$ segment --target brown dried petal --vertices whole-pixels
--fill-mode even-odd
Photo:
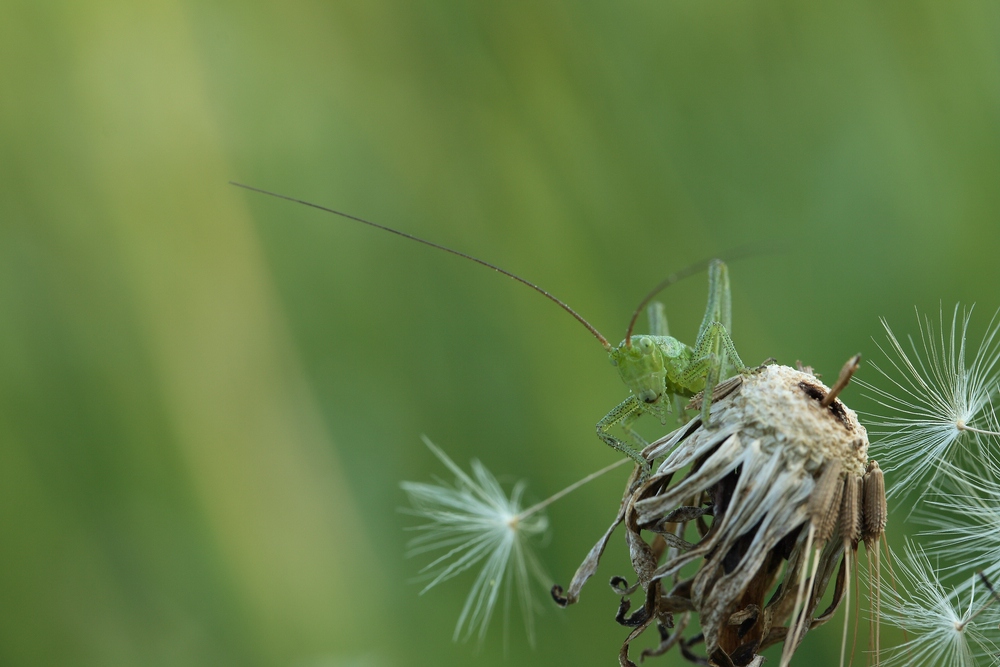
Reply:
[[[623,597],[620,601],[619,607],[614,620],[620,625],[627,627],[637,627],[647,623],[650,617],[650,614],[645,606],[640,609],[630,616],[626,616],[631,608],[631,600]]]
[[[846,553],[845,559],[841,561],[841,565],[838,572],[832,601],[826,610],[825,610],[811,622],[810,629],[816,628],[830,620],[833,616],[838,608],[843,598],[846,588],[851,583],[846,580]]]
[[[737,375],[718,384],[713,388],[711,400],[714,403],[726,397],[742,385],[743,379],[743,375]],[[686,410],[700,410],[703,399],[704,392],[699,392],[693,396],[685,407]]]
[[[681,618],[673,632],[669,632],[667,627],[658,623],[658,629],[660,633],[660,643],[656,648],[648,649],[644,649],[641,654],[641,660],[645,660],[648,657],[656,657],[664,654],[676,644],[681,641],[684,632],[690,620],[690,614],[684,614]]]
[[[729,430],[719,434],[725,437],[696,473],[658,495],[635,504],[639,514],[638,524],[643,525],[653,523],[669,512],[674,510],[681,501],[702,490],[709,488],[731,472],[735,463],[743,453],[745,445],[733,431]]]
[[[609,585],[615,593],[621,596],[631,595],[638,587],[638,583],[630,586],[625,578],[620,576],[615,576],[610,579]]]
[[[630,644],[646,630],[649,626],[655,620],[655,616],[647,619],[644,624],[637,627],[631,632],[623,643],[619,655],[619,662],[621,667],[637,667],[635,663],[630,660],[628,656]]]
[[[708,660],[691,652],[690,648],[704,642],[704,634],[698,634],[685,641],[682,641],[679,646],[683,657],[693,664],[700,665],[708,667],[710,664]]]
[[[671,533],[660,533],[660,537],[670,546],[678,549],[684,552],[689,551],[697,546],[690,542],[684,540]]]
[[[731,615],[728,621],[728,625],[734,625],[738,626],[751,619],[756,619],[759,615],[761,611],[760,607],[755,604],[751,604],[744,609]]]
[[[602,555],[615,529],[623,520],[631,499],[633,490],[639,479],[640,472],[638,465],[630,477],[616,517],[605,533],[591,549],[575,573],[568,590],[564,590],[559,584],[554,585],[551,591],[554,601],[561,606],[565,607],[578,601],[580,593],[585,583],[595,572],[598,566]]]
[[[663,596],[659,602],[659,610],[663,613],[673,613],[691,611],[697,610],[690,598],[677,596]]]
[[[719,667],[736,667],[735,663],[727,653],[721,649],[716,649],[711,655],[711,659],[710,664]]]
[[[713,506],[704,507],[682,506],[670,512],[660,520],[660,523],[685,523],[707,514],[710,515],[713,513]]]
[[[640,529],[635,520],[636,516],[633,507],[636,498],[641,497],[641,490],[634,495],[625,516],[626,542],[629,548],[630,557],[634,571],[638,576],[640,586],[647,587],[652,579],[657,566],[657,557],[654,551],[646,541],[642,538]]]

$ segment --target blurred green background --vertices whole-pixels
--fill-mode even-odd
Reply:
[[[852,353],[875,354],[883,315],[901,332],[916,331],[911,308],[978,301],[977,333],[1000,302],[1000,5],[984,0],[809,3],[786,0],[471,3],[443,1],[131,2],[4,0],[0,13],[0,665],[245,665],[311,667],[477,664],[611,665],[626,631],[611,621],[618,601],[602,580],[628,570],[623,543],[617,539],[579,606],[558,611],[543,597],[536,649],[529,647],[514,613],[505,645],[501,614],[483,645],[449,641],[472,574],[420,596],[412,578],[425,560],[405,560],[401,480],[428,480],[444,471],[418,440],[425,433],[463,465],[476,456],[503,480],[530,479],[529,501],[542,498],[617,457],[594,437],[593,424],[626,394],[600,347],[576,322],[522,287],[471,264],[348,222],[228,186],[236,179],[347,210],[498,262],[567,300],[616,342],[641,294],[669,271],[748,242],[784,251],[733,263],[734,340],[746,362],[803,360],[831,378]],[[555,580],[565,583],[615,510],[625,472],[618,471],[551,508],[552,535],[538,553]],[[706,281],[698,275],[663,294],[673,334],[690,341],[702,314]],[[836,665],[841,616],[807,638],[797,664]],[[889,525],[895,543],[906,529],[899,510]],[[856,386],[844,395],[850,406],[866,407]],[[683,664],[674,652],[658,664]]]

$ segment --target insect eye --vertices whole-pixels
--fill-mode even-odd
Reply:
[[[653,349],[653,343],[647,338],[642,338],[639,342],[641,348],[643,352],[648,353]]]

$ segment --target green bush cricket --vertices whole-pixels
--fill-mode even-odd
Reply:
[[[531,288],[555,303],[582,324],[601,343],[631,394],[596,424],[597,435],[605,443],[630,457],[648,474],[650,466],[639,451],[609,433],[618,424],[641,450],[648,443],[632,429],[633,422],[644,413],[653,414],[663,423],[673,410],[675,397],[689,398],[703,392],[700,417],[705,425],[709,425],[710,410],[713,390],[721,379],[727,379],[733,371],[744,373],[748,371],[736,351],[729,333],[731,326],[731,298],[727,267],[720,259],[699,262],[667,277],[646,295],[634,312],[622,342],[614,346],[592,325],[567,304],[539,286],[493,264],[413,235],[330,208],[284,195],[233,182],[235,186],[323,211],[389,232],[469,260],[501,273]],[[656,294],[668,286],[707,267],[709,277],[709,292],[707,306],[694,346],[689,346],[669,335],[662,305],[651,301]],[[632,335],[639,315],[647,305],[651,332],[647,335]]]

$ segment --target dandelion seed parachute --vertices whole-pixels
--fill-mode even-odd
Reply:
[[[515,589],[529,638],[533,642],[533,615],[535,602],[531,594],[531,577],[547,588],[550,582],[528,543],[528,538],[544,533],[548,527],[547,518],[539,512],[522,513],[521,499],[525,486],[524,482],[517,483],[508,497],[492,474],[478,461],[472,461],[473,476],[469,476],[440,449],[425,438],[424,442],[455,477],[454,485],[402,482],[401,486],[409,497],[413,509],[403,511],[429,520],[424,524],[410,529],[421,533],[408,542],[407,556],[444,551],[421,570],[422,578],[429,580],[422,593],[482,563],[455,627],[453,639],[468,639],[474,633],[484,638],[494,610],[501,596],[509,603],[511,585]]]
[[[890,470],[899,470],[901,475],[894,488],[899,491],[919,485],[939,470],[957,471],[956,462],[962,459],[974,461],[979,452],[969,452],[970,445],[978,445],[996,429],[990,427],[991,398],[996,394],[1000,377],[1000,311],[994,315],[976,352],[968,362],[966,339],[972,309],[962,310],[956,305],[951,318],[950,329],[946,338],[945,320],[942,310],[936,329],[930,318],[917,316],[920,334],[919,345],[911,338],[907,350],[883,319],[889,349],[881,348],[888,362],[884,368],[875,363],[870,364],[889,381],[889,390],[861,382],[870,397],[885,410],[885,414],[871,415],[872,434],[878,442],[879,456]]]
[[[917,511],[921,522],[930,526],[921,535],[931,538],[927,552],[944,560],[943,572],[952,572],[958,569],[981,571],[992,580],[997,580],[1000,575],[1000,462],[986,451],[980,459],[978,472],[958,469],[936,484],[938,491],[931,494],[923,501],[932,511]]]
[[[624,598],[618,621],[634,629],[621,649],[620,664],[633,665],[628,655],[629,643],[654,624],[661,630],[662,646],[642,656],[659,654],[675,643],[692,659],[694,645],[703,640],[708,663],[722,667],[757,665],[763,648],[786,641],[786,661],[793,653],[807,631],[831,619],[847,588],[845,554],[854,554],[860,538],[877,541],[884,523],[861,524],[858,508],[866,502],[862,487],[866,469],[880,481],[882,475],[868,463],[868,436],[854,414],[838,399],[822,405],[830,390],[810,374],[781,366],[769,366],[721,384],[713,398],[710,430],[698,418],[647,448],[642,454],[650,461],[667,456],[647,480],[633,474],[614,523],[582,563],[568,589],[554,588],[553,595],[563,606],[578,601],[584,582],[592,575],[616,524],[624,523],[632,564],[639,582],[625,591],[617,578],[619,592],[643,591],[644,607],[627,617],[628,600]],[[683,628],[692,613],[699,616],[703,635],[684,640],[672,627]],[[817,614],[817,607],[832,579],[835,583],[832,604]],[[681,575],[691,563],[699,566],[694,576]],[[642,531],[655,535],[649,543]],[[806,594],[798,595],[802,581]]]
[[[985,618],[979,614],[992,601],[988,598],[976,601],[976,577],[968,584],[949,591],[940,583],[939,573],[931,564],[926,554],[918,547],[908,541],[903,558],[895,560],[901,579],[901,594],[894,591],[888,592],[883,602],[882,619],[886,622],[904,629],[915,636],[887,653],[886,667],[901,665],[915,665],[959,667],[975,667],[982,664],[996,664],[995,656],[1000,652],[998,641],[1000,634],[996,627],[996,618]]]

